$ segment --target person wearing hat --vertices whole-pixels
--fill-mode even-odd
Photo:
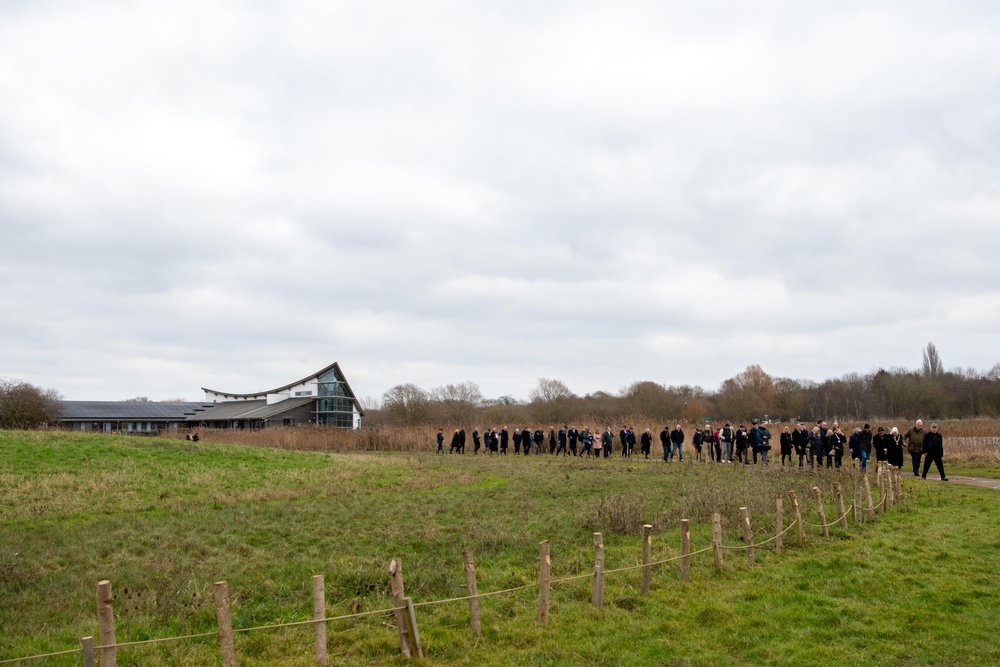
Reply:
[[[942,458],[943,456],[943,437],[938,431],[938,424],[932,423],[929,432],[924,436],[923,447],[925,458],[922,476],[922,479],[926,479],[927,473],[931,466],[932,462],[935,463],[940,475],[941,481],[948,481],[943,468]]]
[[[872,442],[877,461],[879,462],[886,461],[888,456],[888,450],[890,442],[890,437],[885,431],[884,427],[878,427],[877,432],[873,437]]]

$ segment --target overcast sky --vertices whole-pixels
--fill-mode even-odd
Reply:
[[[358,396],[378,397],[391,386],[411,382],[426,389],[460,381],[477,381],[484,395],[526,398],[540,377],[561,379],[576,393],[615,392],[636,380],[715,387],[754,362],[773,375],[817,380],[884,367],[920,367],[922,347],[933,340],[946,367],[990,369],[1000,352],[1000,2],[588,2],[584,1],[134,2],[7,0],[0,7],[0,376],[23,379],[76,400],[203,398],[201,387],[249,393],[294,381],[338,360]]]

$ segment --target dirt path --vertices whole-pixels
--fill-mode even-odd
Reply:
[[[956,483],[972,485],[999,490],[1000,490],[1000,480],[996,479],[991,479],[971,477],[955,475],[950,475],[949,480]],[[932,478],[928,477],[928,481],[933,481]],[[935,476],[934,481],[939,481]]]

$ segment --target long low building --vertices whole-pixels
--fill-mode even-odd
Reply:
[[[62,401],[59,423],[74,430],[152,434],[182,428],[260,429],[275,426],[317,425],[359,429],[363,410],[337,362],[305,378],[274,389],[250,393],[223,392],[202,387],[206,397],[203,402]]]

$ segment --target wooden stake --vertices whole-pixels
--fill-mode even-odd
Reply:
[[[113,616],[111,582],[107,580],[102,580],[97,584],[96,595],[100,643],[101,647],[100,654],[100,667],[116,667],[115,630]]]
[[[84,667],[95,667],[95,662],[94,641],[92,636],[90,636],[81,638],[82,651],[83,657]]]
[[[601,608],[603,604],[604,578],[604,550],[602,533],[596,532],[593,535],[594,540],[595,554],[594,577],[592,591],[592,602],[595,607]]]
[[[837,506],[838,518],[838,522],[841,528],[846,530],[848,526],[847,521],[844,496],[842,486],[840,482],[834,482],[834,490]]]
[[[215,597],[220,644],[220,651],[222,667],[236,667],[236,662],[233,638],[230,602],[226,581],[214,582]]]
[[[797,544],[800,547],[804,545],[805,537],[799,505],[794,491],[789,491],[788,493],[796,526]]]
[[[473,554],[468,549],[463,552],[463,561],[466,580],[467,592],[470,597],[469,601],[471,625],[474,636],[478,639],[481,637],[481,624],[478,595],[478,589]]]
[[[313,575],[312,580],[312,589],[313,611],[315,626],[315,655],[317,667],[324,667],[328,664],[327,649],[327,638],[325,588],[323,575]]]
[[[416,658],[423,658],[422,648],[418,630],[414,607],[411,598],[407,597],[404,600],[406,607],[407,630],[410,638],[411,651],[415,649]]]
[[[862,511],[863,507],[862,484],[860,476],[855,478],[855,491],[854,510],[855,520],[857,524],[861,524],[863,521],[863,515]]]
[[[823,537],[829,537],[829,531],[822,499],[822,495],[819,487],[813,487],[813,491],[816,498],[818,509],[818,511]]]
[[[753,535],[748,508],[746,507],[740,507],[741,520],[746,547],[747,560],[750,565],[755,565],[755,549],[753,541]]]
[[[878,512],[880,515],[884,514],[887,508],[888,501],[887,499],[888,489],[887,491],[885,463],[884,462],[880,464],[878,478],[877,477],[879,502]]]
[[[642,586],[641,591],[643,596],[648,596],[649,592],[651,575],[651,533],[653,526],[646,523],[643,527],[643,569]]]
[[[539,550],[540,559],[539,590],[538,621],[543,624],[548,623],[549,612],[550,567],[551,563],[549,547],[549,540],[540,541]]]
[[[394,614],[398,632],[400,649],[403,656],[411,659],[411,647],[407,630],[408,624],[402,571],[401,558],[392,558],[389,567],[390,583],[393,596]]]
[[[719,512],[713,513],[712,524],[713,550],[716,570],[721,571],[723,567],[722,532],[721,517]]]
[[[865,513],[866,519],[873,520],[875,515],[870,483],[867,475],[865,475],[862,481],[864,493]]]
[[[895,504],[895,481],[894,468],[888,466],[885,472],[886,490],[886,511],[892,510]]]
[[[681,541],[681,559],[680,564],[681,580],[685,582],[690,581],[690,528],[688,519],[681,519],[680,523]]]
[[[783,521],[783,501],[780,497],[776,499],[776,527],[775,552],[779,554],[783,551],[783,537],[782,533],[784,532]]]

